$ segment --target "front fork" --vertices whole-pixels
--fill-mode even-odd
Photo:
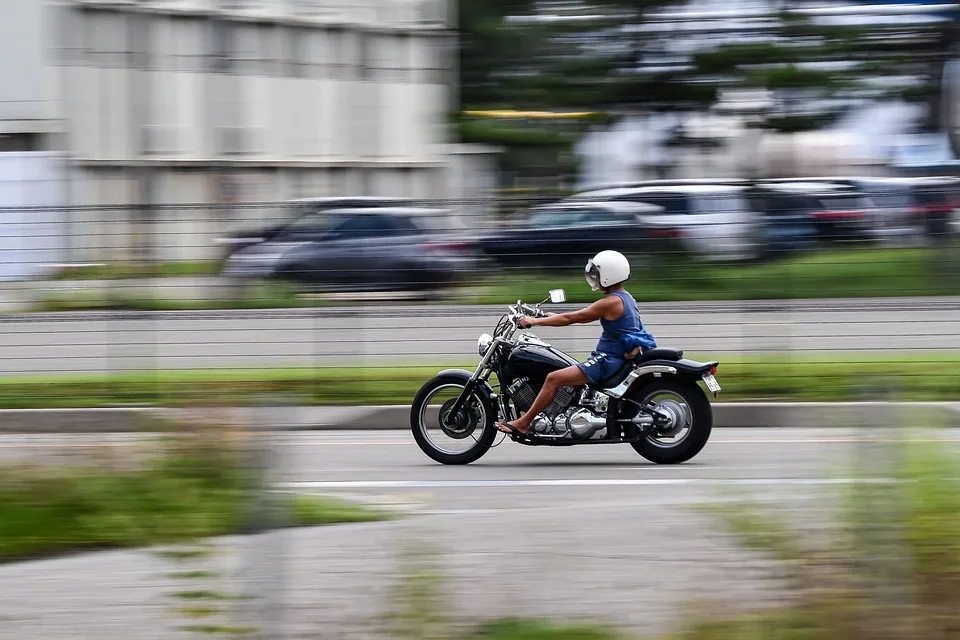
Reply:
[[[476,389],[478,384],[481,380],[486,381],[489,377],[492,371],[488,369],[488,364],[497,346],[497,341],[495,340],[488,349],[471,378],[465,383],[461,392],[452,406],[446,418],[441,417],[442,425],[447,427],[451,427],[450,420],[459,414],[469,397]]]

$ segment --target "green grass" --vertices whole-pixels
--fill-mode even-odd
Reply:
[[[948,640],[960,638],[960,492],[960,480],[956,473],[960,460],[955,450],[917,438],[889,444],[881,454],[875,449],[864,454],[865,461],[844,472],[852,477],[886,477],[898,482],[853,484],[841,491],[838,517],[816,536],[812,527],[786,524],[777,512],[749,503],[707,507],[742,547],[759,551],[778,561],[783,573],[790,604],[761,613],[714,619],[693,619],[684,632],[673,636],[679,640],[764,640],[771,638],[822,640],[873,640],[877,638],[914,638],[918,640]]]
[[[958,451],[929,442],[929,428],[897,429],[903,440],[886,444],[883,451],[871,446],[835,470],[848,478],[889,478],[895,482],[855,482],[817,500],[784,503],[767,495],[762,502],[721,500],[702,505],[738,547],[768,556],[779,567],[775,573],[778,601],[759,610],[748,600],[730,610],[726,597],[711,606],[710,597],[674,601],[679,621],[675,630],[659,640],[875,640],[879,639],[960,640],[960,487]],[[619,632],[603,623],[580,619],[573,625],[529,617],[491,620],[468,633],[447,628],[433,617],[442,607],[445,591],[441,572],[404,575],[399,611],[407,614],[409,638],[492,640],[638,640],[645,637]],[[734,568],[728,580],[738,579]]]
[[[116,280],[161,277],[182,277],[214,275],[219,272],[221,262],[214,260],[206,261],[173,261],[150,265],[111,263],[62,269],[52,276],[51,280]]]
[[[82,466],[10,466],[0,469],[0,562],[82,550],[135,547],[195,540],[245,531],[258,516],[250,508],[262,497],[240,437],[212,428],[207,432],[168,435],[154,443],[151,456],[134,465],[126,457],[121,465],[109,460]],[[320,525],[381,519],[382,515],[367,508],[330,499],[283,495],[278,504],[285,514],[276,522],[278,526]],[[172,560],[187,561],[209,551],[204,549],[160,551]]]
[[[540,620],[530,619],[506,619],[492,622],[484,626],[471,636],[471,640],[617,640],[624,637],[612,631],[587,625],[559,625]]]
[[[185,571],[173,572],[166,575],[172,579],[191,580],[197,580],[208,579],[217,577],[218,573],[204,570],[195,570],[193,571]]]
[[[14,377],[0,378],[0,408],[44,408],[103,407],[130,404],[153,404],[169,406],[204,405],[248,405],[257,401],[258,394],[278,394],[300,403],[318,405],[362,405],[409,404],[421,385],[444,368],[452,368],[450,364],[368,368],[315,368],[161,371],[134,373]],[[875,354],[732,357],[718,357],[690,352],[686,356],[700,360],[720,359],[717,377],[723,388],[717,402],[752,399],[811,401],[835,401],[856,399],[881,387],[893,388],[899,400],[954,400],[960,397],[960,354],[914,353],[905,355],[892,352]],[[472,370],[476,363],[464,363],[466,369]]]
[[[716,300],[865,297],[960,295],[960,258],[947,259],[946,254],[929,249],[848,249],[826,251],[767,263],[727,265],[705,263],[694,259],[684,260],[674,258],[652,266],[635,268],[628,288],[639,302]],[[477,294],[464,294],[463,300],[479,304],[499,304],[514,300],[537,301],[544,299],[547,289],[565,287],[569,302],[586,303],[596,299],[598,294],[589,290],[581,273],[534,272],[521,270],[493,278]]]
[[[631,293],[641,302],[719,300],[960,295],[960,258],[957,250],[911,249],[868,249],[848,247],[753,264],[718,264],[678,255],[656,258],[646,267],[636,260],[630,283]],[[221,299],[163,299],[150,295],[119,293],[108,296],[95,292],[45,292],[38,295],[32,309],[36,311],[119,309],[159,311],[167,310],[253,309],[303,307],[346,304],[350,301],[325,301],[296,295],[290,287],[277,285],[254,288],[242,294]],[[567,290],[568,302],[590,303],[598,297],[584,282],[578,259],[572,258],[570,271],[513,270],[486,278],[449,296],[450,303],[501,304],[517,300],[538,301],[544,298],[548,289],[561,287]],[[174,270],[199,271],[212,269],[211,263],[172,263],[159,268],[173,275],[185,275]]]
[[[238,635],[255,633],[261,630],[257,627],[225,625],[187,625],[182,627],[182,630],[195,633],[210,634]]]

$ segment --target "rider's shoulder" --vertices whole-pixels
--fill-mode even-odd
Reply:
[[[603,305],[605,309],[611,312],[619,312],[617,316],[625,309],[624,303],[622,298],[614,292],[612,292],[600,301]],[[607,318],[609,321],[617,318]]]

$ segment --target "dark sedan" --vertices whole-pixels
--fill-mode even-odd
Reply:
[[[363,209],[335,209],[324,211],[323,220],[304,218],[286,228],[269,241],[246,247],[235,252],[226,262],[224,274],[231,277],[282,280],[294,283],[302,290],[318,292],[354,291],[374,292],[399,291],[433,291],[465,281],[481,267],[484,259],[463,236],[443,227],[451,220],[444,210],[420,208],[379,207]]]
[[[873,239],[873,225],[876,215],[874,203],[858,189],[842,182],[811,181],[800,179],[796,180],[776,180],[759,183],[749,191],[748,198],[753,208],[764,216],[766,240],[769,251],[789,251],[807,247],[814,243],[840,241],[865,241]]]
[[[294,200],[285,204],[272,223],[265,225],[235,231],[217,239],[216,243],[224,247],[222,259],[226,260],[234,253],[243,248],[271,241],[289,229],[323,225],[326,214],[333,209],[354,208],[372,208],[412,206],[413,200],[405,198],[370,196],[346,196],[344,197],[317,197]]]
[[[662,211],[662,207],[647,204],[620,202],[598,202],[568,203],[564,202],[530,209],[525,219],[479,241],[479,247],[504,267],[568,267],[573,264],[582,263],[600,251],[607,249],[617,250],[629,255],[643,252],[651,239],[639,215]]]

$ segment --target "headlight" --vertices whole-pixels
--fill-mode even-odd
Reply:
[[[479,337],[477,342],[479,355],[483,356],[486,353],[493,341],[493,337],[491,335],[484,333]]]

